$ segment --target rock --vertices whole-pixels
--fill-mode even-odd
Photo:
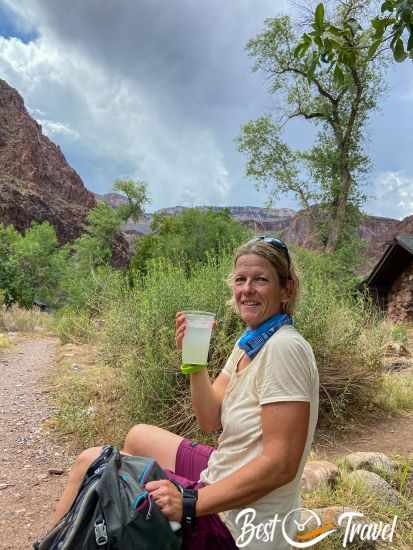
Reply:
[[[15,485],[11,483],[2,483],[4,484],[0,484],[0,491],[4,490],[11,487],[14,487]]]
[[[61,475],[65,472],[64,471],[63,469],[53,468],[49,468],[48,470],[48,474],[51,475]]]
[[[1,123],[0,150],[0,222],[6,225],[11,224],[21,233],[29,228],[33,221],[40,223],[47,221],[55,228],[60,244],[74,240],[82,234],[88,210],[98,205],[94,195],[86,189],[80,177],[68,163],[59,147],[43,134],[41,126],[30,116],[19,93],[0,78],[0,119]],[[128,243],[120,234],[113,242],[112,264],[120,268],[128,264]]]
[[[378,474],[384,473],[390,475],[393,473],[395,466],[394,462],[386,455],[382,453],[372,452],[356,452],[348,455],[344,458],[345,463],[353,470],[365,470],[372,471]]]
[[[301,480],[301,490],[304,492],[310,492],[315,490],[324,484],[334,486],[340,474],[338,467],[333,463],[326,461],[315,461],[311,462],[306,462]]]
[[[385,349],[385,353],[388,355],[396,355],[404,357],[411,357],[411,354],[404,344],[397,342],[392,342],[387,345]]]
[[[354,472],[350,473],[348,478],[350,482],[358,483],[362,483],[367,489],[378,497],[393,505],[397,506],[400,502],[400,494],[392,488],[383,478],[373,472],[365,470],[355,470]]]

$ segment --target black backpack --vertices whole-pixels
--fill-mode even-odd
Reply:
[[[145,483],[152,480],[167,479],[166,475],[154,459],[120,454],[116,448],[108,446],[88,469],[76,498],[70,509],[61,520],[46,536],[42,541],[33,544],[33,550],[180,550],[182,542],[181,530],[174,532],[168,520],[162,513],[157,505],[150,498],[144,487]]]

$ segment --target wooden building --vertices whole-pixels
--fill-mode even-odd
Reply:
[[[399,235],[393,239],[384,254],[365,281],[363,282],[362,286],[368,289],[382,310],[386,312],[391,319],[396,322],[413,322],[413,235]]]

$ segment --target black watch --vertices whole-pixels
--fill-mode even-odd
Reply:
[[[183,525],[193,528],[195,527],[196,519],[196,504],[198,497],[198,491],[191,489],[183,488],[182,497],[183,495],[183,514],[182,521]]]

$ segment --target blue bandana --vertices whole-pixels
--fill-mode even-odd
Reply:
[[[254,358],[255,356],[261,349],[269,338],[275,334],[283,325],[292,325],[293,323],[291,315],[278,313],[263,323],[255,330],[247,329],[239,340],[238,345],[242,350],[244,350],[250,359]]]

